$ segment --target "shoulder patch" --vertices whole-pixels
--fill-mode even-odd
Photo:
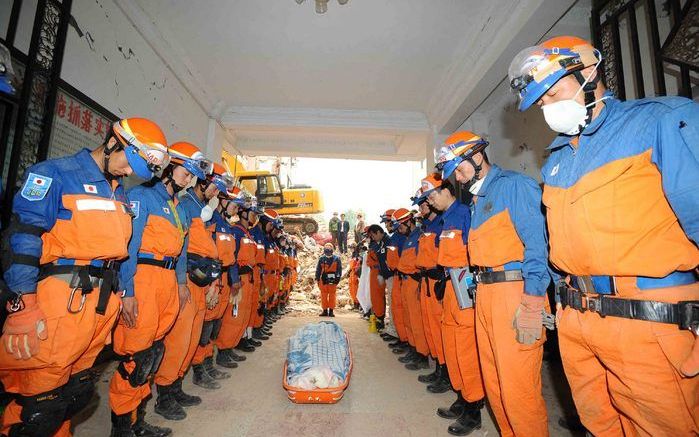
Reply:
[[[129,201],[129,206],[133,215],[133,218],[136,219],[139,217],[140,205],[140,201]]]
[[[93,194],[97,194],[97,189],[96,185],[88,184],[83,184],[84,191],[87,193]]]
[[[170,209],[168,207],[164,207],[162,208],[164,213],[168,215],[170,215]]]
[[[30,201],[38,201],[44,199],[52,183],[52,178],[30,172],[24,185],[21,192],[22,197]]]

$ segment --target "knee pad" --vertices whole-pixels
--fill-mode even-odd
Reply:
[[[164,342],[161,338],[161,340],[155,341],[151,347],[153,351],[154,358],[153,363],[151,370],[151,375],[156,373],[163,359],[165,350]]]
[[[62,393],[66,403],[65,420],[68,420],[85,408],[91,400],[95,390],[95,374],[89,369],[71,376],[63,389]]]
[[[51,391],[32,396],[17,396],[16,400],[22,407],[20,418],[22,422],[14,425],[10,428],[9,437],[39,436],[49,436],[54,434],[60,427],[64,420],[67,406],[66,401],[62,394],[62,387]]]
[[[137,352],[129,357],[124,357],[117,369],[123,378],[127,380],[133,388],[138,387],[146,383],[152,370],[155,357],[152,347],[150,347],[142,351]],[[133,362],[135,366],[133,370],[129,373],[125,366],[126,362]]]
[[[206,346],[210,341],[213,331],[214,326],[213,321],[205,321],[203,324],[202,330],[199,342],[200,347]]]
[[[211,321],[213,322],[213,326],[211,336],[211,340],[213,340],[217,339],[221,329],[222,325],[222,319],[218,319]]]

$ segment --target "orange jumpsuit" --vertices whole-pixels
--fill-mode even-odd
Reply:
[[[475,402],[484,398],[484,391],[476,343],[475,322],[475,312],[473,308],[460,309],[456,297],[451,281],[446,282],[446,287],[443,303],[443,310],[442,333],[445,357],[449,374],[450,380],[455,389],[460,390],[464,398],[470,402]],[[443,227],[439,239],[438,264],[447,268],[454,267],[463,267],[468,265],[467,245],[466,240],[470,222],[470,212],[467,206],[455,201],[442,215]]]
[[[352,300],[353,305],[358,304],[357,295],[359,284],[359,280],[358,271],[361,267],[361,261],[356,258],[352,258],[350,262],[349,279],[349,293]]]
[[[672,303],[688,300],[699,301],[699,284],[695,275],[699,257],[697,223],[699,207],[697,144],[698,105],[685,98],[656,98],[621,102],[609,95],[601,112],[579,137],[558,136],[551,145],[552,153],[542,170],[544,182],[543,201],[546,208],[550,243],[550,261],[560,270],[570,275],[570,282],[595,299],[602,295],[608,303],[618,298]],[[601,317],[595,309],[582,312],[567,305],[559,321],[559,343],[563,364],[582,423],[594,435],[699,435],[699,377],[688,378],[679,372],[680,365],[688,356],[696,339],[692,333],[673,324],[611,316]]]
[[[336,256],[321,256],[318,262],[316,272],[316,280],[320,289],[321,299],[321,308],[324,310],[334,309],[336,305],[336,295],[337,283],[326,282],[326,276],[333,276],[337,281],[342,274],[342,270],[340,258]]]
[[[150,395],[150,385],[146,375],[155,373],[162,356],[164,347],[161,342],[175,322],[179,311],[178,282],[186,283],[186,259],[178,257],[182,250],[186,230],[182,222],[186,213],[182,214],[160,180],[154,186],[142,185],[132,188],[127,194],[134,209],[133,235],[129,245],[129,259],[122,264],[120,272],[120,285],[125,288],[125,295],[134,294],[138,307],[135,328],[128,328],[121,318],[114,332],[114,351],[124,358],[111,380],[109,401],[112,411],[118,415],[133,413],[144,399]],[[140,377],[144,370],[141,363],[153,362],[150,372]],[[145,350],[155,354],[143,362],[139,359]],[[174,269],[178,270],[177,276]]]
[[[404,299],[401,291],[402,283],[403,282],[399,274],[393,274],[391,285],[391,305],[390,309],[392,321],[399,339],[404,342],[408,342],[413,346],[412,335],[410,331],[409,318],[403,302]],[[387,246],[386,257],[386,263],[390,271],[397,272],[400,260],[400,248],[393,246]]]
[[[416,261],[416,265],[425,271],[425,275],[423,279],[423,292],[421,304],[424,302],[423,311],[423,323],[431,355],[437,360],[439,364],[445,364],[441,322],[442,318],[442,301],[438,299],[434,291],[436,280],[429,277],[430,272],[435,272],[440,269],[437,265],[438,250],[436,243],[438,234],[434,230],[442,231],[438,216],[434,221],[426,225],[426,230],[420,237],[418,243],[418,252]]]
[[[420,234],[420,229],[414,229],[404,242],[398,266],[401,278],[401,292],[403,300],[406,305],[405,310],[405,314],[409,319],[409,325],[412,336],[413,343],[410,344],[422,355],[426,357],[429,353],[429,348],[423,326],[420,300],[422,276],[416,265],[417,253],[417,245]]]
[[[266,256],[266,252],[264,244],[264,232],[257,226],[250,231],[256,242],[257,248],[255,260],[256,266],[254,272],[253,285],[257,292],[257,307],[253,312],[253,320],[252,327],[259,328],[264,324],[264,316],[262,310],[264,306],[266,293],[266,285],[264,269]]]
[[[220,214],[215,213],[213,219],[216,224],[215,241],[219,260],[222,266],[222,273],[220,278],[211,285],[219,289],[218,303],[211,309],[206,309],[204,320],[204,337],[208,334],[208,338],[200,337],[199,342],[192,360],[192,364],[200,364],[207,358],[213,356],[213,349],[214,341],[220,334],[223,324],[222,320],[226,307],[228,306],[231,292],[230,275],[229,271],[236,262],[236,240],[233,234],[233,229]],[[214,325],[207,329],[207,323]]]
[[[35,257],[37,265],[49,266],[58,264],[78,266],[91,264],[97,267],[110,260],[119,260],[127,257],[127,246],[132,230],[127,200],[122,187],[115,181],[111,183],[106,180],[86,149],[73,156],[39,163],[27,170],[24,185],[14,198],[13,211],[20,223],[36,229],[10,227],[12,252]],[[70,282],[72,274],[41,278],[37,267],[13,259],[4,276],[8,286],[13,293],[36,292],[37,302],[46,317],[47,340],[39,342],[39,353],[28,360],[16,359],[0,346],[0,378],[7,392],[27,397],[40,396],[52,403],[44,394],[63,386],[66,410],[35,416],[40,422],[29,424],[28,432],[52,434],[60,427],[59,435],[69,435],[70,417],[81,410],[90,399],[94,390],[92,381],[85,386],[80,386],[80,376],[91,368],[97,355],[110,339],[110,333],[119,312],[119,297],[111,296],[102,315],[96,312],[100,286],[88,294],[78,289],[69,313],[68,307],[71,291]],[[2,419],[2,434],[8,434],[11,427],[21,421],[22,408],[14,399],[6,406]],[[83,309],[79,310],[81,296],[85,297]]]
[[[540,207],[541,190],[533,179],[511,171],[505,171],[494,165],[486,175],[483,185],[473,198],[474,202],[468,248],[471,264],[476,266],[482,277],[477,286],[476,327],[479,355],[487,396],[502,436],[533,435],[548,436],[548,424],[546,408],[541,389],[541,368],[546,330],[541,326],[541,339],[530,345],[517,343],[513,320],[524,294],[546,297],[546,290],[550,282],[544,220]],[[524,280],[486,280],[487,275],[503,270],[521,274]],[[544,304],[548,309],[548,298]]]
[[[154,380],[157,385],[170,385],[178,379],[183,377],[192,361],[200,338],[206,310],[206,303],[205,298],[209,287],[197,285],[188,278],[187,285],[192,299],[180,311],[174,325],[164,339],[165,351],[162,363],[155,376]],[[204,223],[200,217],[203,206],[191,188],[182,199],[180,205],[187,213],[190,221],[189,234],[185,241],[182,256],[197,258],[202,257],[214,260],[218,258],[218,251],[213,237],[214,227]]]
[[[384,318],[386,306],[385,295],[385,282],[382,284],[379,283],[378,278],[380,274],[380,269],[379,254],[374,250],[370,249],[367,256],[367,265],[370,269],[370,276],[369,280],[370,288],[370,294],[372,307],[372,311],[377,318]],[[386,250],[382,247],[377,247],[376,250]]]
[[[253,269],[256,253],[256,245],[248,231],[237,223],[233,228],[233,234],[235,238],[237,250],[235,267],[236,271],[234,282],[240,281],[241,287],[237,296],[230,298],[223,315],[221,330],[214,342],[219,350],[234,348],[243,336],[249,324],[252,312],[257,310],[257,293],[254,288],[253,277]]]

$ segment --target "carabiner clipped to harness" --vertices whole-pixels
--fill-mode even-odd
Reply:
[[[79,307],[76,311],[72,309],[74,297],[76,292],[80,287],[76,286],[71,289],[71,291],[67,305],[67,309],[68,313],[72,314],[76,314],[80,313],[83,309],[85,304],[86,298],[86,294],[81,292],[81,298]]]

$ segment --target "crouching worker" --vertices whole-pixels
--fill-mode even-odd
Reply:
[[[318,284],[320,290],[322,311],[319,316],[324,317],[334,317],[334,309],[336,305],[336,291],[342,272],[341,259],[333,253],[334,248],[331,243],[327,243],[324,247],[323,255],[319,258],[316,270],[315,278]]]
[[[94,379],[90,370],[97,355],[104,346],[118,316],[120,299],[111,293],[117,289],[117,263],[128,255],[127,247],[132,231],[130,210],[120,178],[134,173],[148,180],[167,160],[166,140],[159,127],[149,120],[133,118],[118,121],[110,130],[103,145],[91,152],[85,148],[75,155],[36,164],[27,170],[23,186],[14,198],[12,220],[4,236],[3,255],[4,278],[11,293],[7,307],[9,314],[4,324],[0,354],[0,380],[13,399],[4,410],[1,434],[39,436],[70,435],[70,419],[90,402],[94,392]]]

